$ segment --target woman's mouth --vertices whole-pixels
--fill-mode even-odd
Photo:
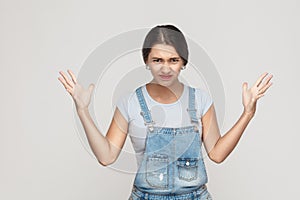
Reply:
[[[160,75],[161,79],[166,80],[167,80],[171,79],[172,75]]]

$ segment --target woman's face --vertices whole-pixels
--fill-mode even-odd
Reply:
[[[167,87],[177,83],[178,82],[178,78],[181,68],[183,65],[183,61],[178,54],[173,46],[162,44],[157,44],[152,47],[149,56],[148,54],[148,59],[147,63],[150,68],[152,74],[155,82],[159,84]]]

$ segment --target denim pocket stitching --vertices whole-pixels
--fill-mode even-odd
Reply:
[[[149,185],[156,188],[167,188],[169,183],[169,169],[168,165],[169,159],[168,155],[160,154],[154,154],[148,156],[146,162],[146,180]],[[153,166],[159,167],[159,168],[155,170]]]
[[[198,173],[198,158],[179,158],[177,159],[178,175],[179,179],[187,181],[191,181],[197,179]]]

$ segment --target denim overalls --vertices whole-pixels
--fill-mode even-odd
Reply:
[[[208,180],[201,149],[202,142],[200,138],[202,131],[202,126],[200,125],[196,116],[195,101],[195,89],[189,86],[189,104],[187,109],[193,125],[176,128],[168,127],[162,127],[154,126],[155,122],[153,121],[142,92],[141,86],[135,90],[141,109],[141,114],[147,127],[147,132],[144,156],[136,174],[129,200],[140,200],[145,199],[154,200],[165,200],[169,199],[184,200],[197,200],[212,199],[211,195],[208,191],[206,185]]]

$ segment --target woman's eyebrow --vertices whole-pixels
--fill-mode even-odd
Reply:
[[[160,57],[152,57],[152,59],[163,59]],[[180,59],[180,57],[172,57],[169,59]]]

